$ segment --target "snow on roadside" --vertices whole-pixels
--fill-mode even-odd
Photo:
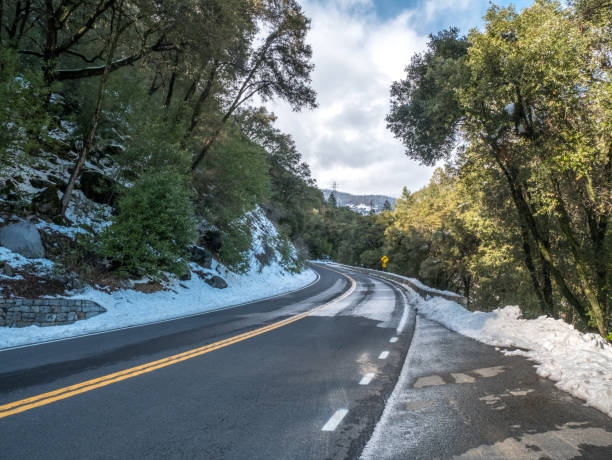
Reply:
[[[277,229],[259,207],[246,216],[251,219],[252,244],[248,254],[250,269],[245,273],[234,273],[214,260],[210,269],[191,263],[192,275],[190,280],[182,281],[175,279],[164,285],[165,290],[147,294],[133,289],[123,289],[112,292],[99,288],[91,287],[62,297],[95,301],[107,309],[106,313],[69,325],[48,327],[30,326],[22,328],[0,327],[0,349],[10,347],[148,323],[201,313],[216,309],[237,305],[289,292],[307,286],[317,279],[316,273],[309,268],[295,275],[281,265],[282,256],[276,247],[280,238]],[[33,268],[39,275],[53,271],[54,263],[47,259],[28,259],[0,246],[0,265],[5,262],[13,268]],[[67,227],[40,222],[38,228],[71,236],[85,231],[76,225]],[[202,273],[206,276],[217,275],[222,277],[229,286],[224,289],[217,289],[208,285],[195,271]],[[267,252],[270,263],[264,266],[258,259]],[[11,278],[0,273],[0,279],[21,279],[18,274]],[[86,224],[93,226],[99,223],[90,219]],[[290,246],[291,256],[297,257],[295,249]]]
[[[581,333],[563,321],[544,316],[530,320],[522,319],[519,306],[509,306],[489,312],[470,312],[457,303],[438,297],[425,300],[412,291],[411,297],[419,313],[430,319],[440,322],[449,329],[484,343],[499,347],[520,347],[515,350],[501,350],[504,354],[524,356],[535,362],[538,375],[555,381],[558,388],[586,401],[587,405],[594,407],[612,417],[612,346],[596,333]]]
[[[70,298],[94,300],[106,308],[107,312],[89,319],[64,326],[45,327],[31,326],[23,328],[0,328],[0,349],[32,343],[63,338],[185,316],[248,302],[277,295],[307,286],[316,279],[316,273],[308,269],[299,274],[289,274],[276,262],[261,269],[254,267],[245,274],[224,273],[223,276],[229,286],[225,289],[214,289],[196,275],[187,281],[176,281],[168,286],[171,290],[147,294],[128,289],[124,289],[109,293],[91,287]],[[201,270],[199,266],[192,264],[193,268]]]

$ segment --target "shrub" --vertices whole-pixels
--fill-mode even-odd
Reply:
[[[131,188],[125,191],[120,199],[118,214],[113,218],[112,225],[107,228],[101,236],[99,247],[100,254],[113,260],[121,274],[141,276],[146,275],[155,277],[164,270],[180,276],[188,270],[187,246],[195,240],[197,233],[191,197],[184,180],[180,175],[167,171],[163,171],[144,176]]]
[[[250,267],[249,252],[252,242],[252,236],[249,230],[246,220],[241,221],[237,220],[230,226],[229,226],[221,232],[221,248],[219,252],[220,259],[227,267],[236,272],[243,273],[247,271]]]

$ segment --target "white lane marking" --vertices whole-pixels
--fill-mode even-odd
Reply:
[[[391,337],[389,341],[390,343],[394,343],[398,341],[398,337]]]
[[[373,373],[368,373],[360,380],[359,385],[367,385],[372,381],[375,376],[375,374]]]
[[[323,431],[334,431],[348,413],[348,409],[338,409],[321,429]]]
[[[387,358],[389,354],[389,351],[382,351],[378,357],[378,359],[379,359],[383,360]]]

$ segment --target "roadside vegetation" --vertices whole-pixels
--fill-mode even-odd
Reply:
[[[454,28],[431,35],[425,52],[415,55],[407,66],[405,79],[392,84],[388,128],[404,143],[407,156],[427,165],[439,165],[428,186],[413,193],[405,189],[395,208],[364,216],[336,205],[333,195],[325,202],[291,137],[274,127],[275,115],[257,106],[256,102],[282,98],[296,110],[315,108],[317,96],[309,84],[313,66],[306,36],[310,25],[297,0],[174,0],[161,2],[113,0],[0,0],[0,216],[38,217],[63,226],[80,219],[86,237],[53,239],[50,254],[68,269],[95,279],[103,269],[119,277],[157,276],[161,271],[185,277],[190,244],[206,248],[227,266],[239,272],[248,269],[247,250],[252,244],[247,214],[259,206],[279,227],[277,246],[288,269],[299,271],[303,263],[295,257],[292,243],[301,256],[379,268],[382,254],[390,257],[388,270],[415,277],[434,287],[463,293],[472,309],[490,310],[507,304],[519,304],[526,316],[546,314],[610,338],[612,119],[612,7],[607,0],[578,0],[565,3],[541,0],[522,11],[492,6],[486,15],[484,28],[463,36]]]
[[[253,242],[247,214],[260,206],[279,222],[283,230],[276,245],[288,270],[300,270],[303,266],[288,241],[303,231],[307,214],[322,203],[322,197],[291,138],[273,127],[275,116],[252,104],[274,98],[286,100],[296,111],[316,107],[315,93],[310,86],[311,50],[305,41],[310,22],[294,0],[183,0],[159,2],[114,0],[69,1],[9,0],[0,2],[0,210],[5,219],[37,217],[61,226],[71,226],[78,220],[87,234],[78,238],[56,238],[51,245],[54,259],[63,266],[95,281],[103,270],[119,277],[157,277],[163,272],[185,277],[191,244],[207,247],[225,265],[239,272],[249,269],[248,250]]]
[[[492,5],[486,16],[484,29],[461,36],[455,28],[431,35],[426,52],[414,56],[406,69],[406,77],[391,87],[391,110],[387,119],[389,129],[404,143],[407,156],[427,165],[445,164],[436,170],[428,186],[413,193],[405,190],[394,211],[364,218],[353,216],[348,222],[341,213],[328,233],[334,246],[333,256],[346,263],[379,267],[378,257],[388,253],[390,271],[417,277],[433,287],[464,293],[471,308],[485,310],[516,303],[529,318],[541,314],[564,319],[583,330],[594,330],[610,338],[611,321],[610,296],[612,245],[610,226],[612,157],[612,7],[608,1],[584,0],[562,3],[539,0],[521,12]]]

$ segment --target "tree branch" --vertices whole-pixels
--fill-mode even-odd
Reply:
[[[90,16],[82,27],[78,29],[68,41],[59,46],[55,50],[55,55],[57,56],[63,52],[66,51],[78,42],[82,36],[86,34],[93,26],[99,17],[110,7],[115,3],[115,0],[101,0],[96,9]]]

